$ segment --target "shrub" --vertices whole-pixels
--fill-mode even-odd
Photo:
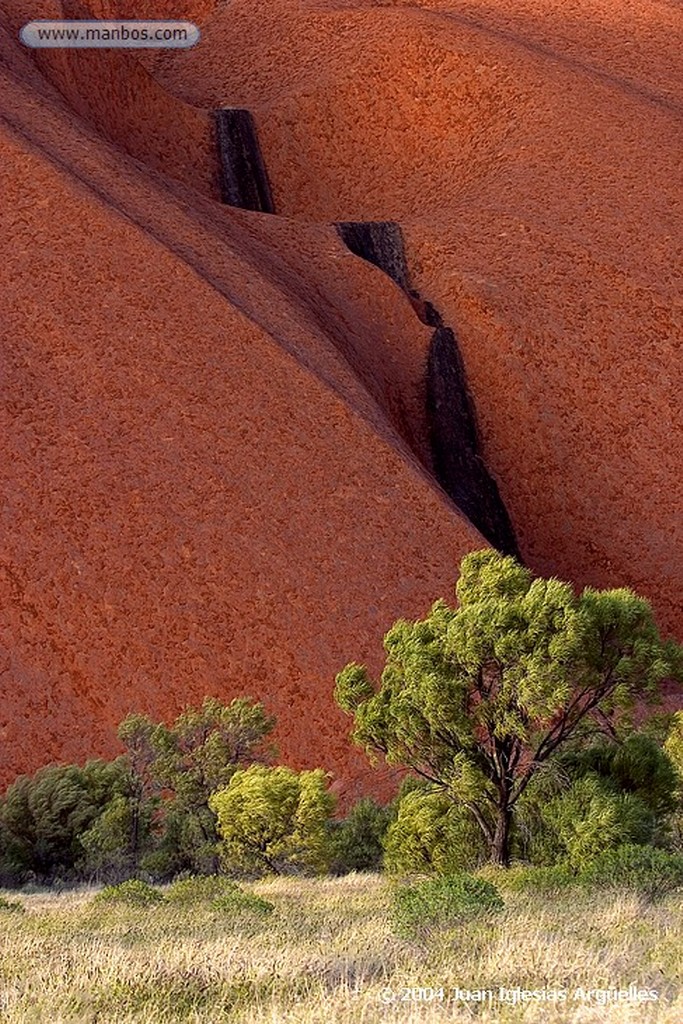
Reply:
[[[94,897],[97,902],[121,903],[145,906],[165,902],[165,897],[161,892],[143,881],[138,879],[130,879],[117,885],[107,886]]]
[[[474,821],[466,810],[441,793],[430,792],[423,787],[416,787],[407,792],[399,802],[397,816],[386,833],[384,866],[388,872],[397,874],[426,873],[450,875],[476,867],[487,856],[483,838]]]
[[[210,901],[231,892],[237,888],[236,884],[225,877],[216,875],[192,876],[176,880],[170,886],[166,892],[166,897],[169,901],[180,904],[192,904]]]
[[[656,900],[683,886],[683,855],[670,853],[664,850],[646,846],[631,844],[623,844],[614,849],[606,851],[580,873],[580,880],[588,885],[604,887],[624,888],[634,890],[649,900]]]
[[[579,871],[590,864],[604,852],[623,843],[647,843],[652,837],[654,821],[652,813],[637,795],[616,791],[598,775],[592,772],[575,781],[567,791],[547,803],[541,812],[546,824],[555,832],[562,845],[565,858],[574,870]]]
[[[371,871],[380,869],[384,853],[383,842],[393,815],[393,808],[389,806],[382,806],[370,798],[363,798],[353,805],[345,819],[331,824],[330,846],[331,850],[331,870],[334,874],[341,875],[354,871]]]
[[[268,901],[252,893],[247,892],[235,886],[230,890],[225,892],[212,900],[212,907],[217,910],[226,911],[232,915],[249,914],[260,916],[268,916],[275,910],[274,905]]]
[[[24,906],[18,901],[10,900],[0,896],[0,912],[19,913],[23,913],[25,910]]]
[[[327,777],[321,769],[298,773],[285,766],[272,767],[254,765],[249,768],[235,772],[228,786],[211,797],[209,804],[218,817],[218,827],[222,840],[222,850],[226,863],[250,871],[281,873],[294,867],[322,870],[328,866],[330,853],[328,823],[335,801],[327,789]]]
[[[236,883],[223,876],[193,876],[178,880],[171,885],[166,894],[167,900],[175,904],[191,906],[202,903],[210,903],[214,909],[228,911],[232,914],[251,913],[261,916],[270,914],[274,908],[272,904],[265,900],[240,888]]]
[[[536,893],[545,894],[559,892],[577,884],[577,877],[566,864],[558,864],[551,866],[523,865],[519,864],[507,869],[500,868],[492,870],[488,867],[481,870],[477,876],[493,882],[502,888],[513,892]]]
[[[32,776],[20,776],[8,789],[0,801],[0,831],[3,837],[3,873],[17,882],[31,877],[51,881],[57,875],[71,879],[78,873],[86,859],[86,851],[81,841],[83,836],[115,800],[125,800],[130,788],[130,775],[122,758],[111,763],[93,759],[83,766],[71,765],[50,765],[40,769]]]
[[[504,906],[504,902],[496,886],[484,879],[463,873],[452,876],[429,879],[413,885],[400,885],[394,892],[394,919],[397,932],[407,937],[423,936],[435,929],[453,927],[459,923],[480,915],[501,910]]]

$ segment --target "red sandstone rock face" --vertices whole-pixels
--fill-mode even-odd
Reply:
[[[237,0],[208,21],[200,48],[163,59],[158,78],[192,103],[246,105],[255,112],[279,212],[309,220],[397,219],[403,224],[414,283],[457,331],[477,407],[487,463],[497,478],[527,560],[538,571],[567,577],[579,584],[634,586],[653,601],[663,629],[682,636],[683,519],[679,490],[683,458],[680,388],[681,377],[683,213],[681,182],[683,99],[681,49],[683,14],[679,5],[645,2],[608,4],[489,0],[362,3],[265,3]]]
[[[486,449],[530,565],[583,583],[634,585],[654,601],[662,626],[681,635],[680,419],[681,102],[674,44],[681,11],[670,6],[634,3],[631,22],[586,8],[481,1],[464,5],[267,2],[127,4],[101,1],[80,8],[109,16],[185,16],[203,24],[202,43],[184,54],[25,54],[8,37],[0,84],[2,232],[2,357],[7,383],[3,413],[0,708],[1,782],[47,761],[113,753],[115,723],[131,709],[168,717],[206,694],[259,696],[278,717],[282,758],[296,766],[325,764],[351,789],[367,785],[368,765],[345,741],[346,724],[330,700],[334,674],[351,657],[380,665],[382,632],[400,615],[421,615],[436,596],[449,596],[458,560],[484,541],[441,494],[429,474],[423,376],[430,333],[389,280],[345,251],[327,221],[396,218],[404,225],[414,283],[459,333]],[[257,120],[280,219],[227,210],[217,203],[208,111],[218,105],[246,105]],[[29,17],[79,16],[75,4],[0,2],[10,34]],[[635,23],[639,46],[628,50]]]
[[[345,740],[346,723],[330,699],[334,674],[349,657],[367,658],[378,667],[382,632],[402,613],[420,614],[437,594],[448,594],[461,554],[484,543],[442,495],[398,431],[420,446],[420,425],[401,406],[392,417],[385,376],[394,344],[404,354],[423,349],[427,332],[404,299],[382,274],[346,253],[331,228],[306,228],[226,209],[144,170],[68,113],[49,88],[18,79],[19,60],[0,82],[3,217],[2,308],[5,403],[3,410],[2,639],[0,706],[3,782],[50,759],[79,759],[116,750],[114,724],[132,708],[167,716],[211,693],[226,697],[245,692],[261,699],[278,715],[281,755],[293,765],[325,764],[351,787],[370,771]],[[364,346],[376,353],[355,373]]]

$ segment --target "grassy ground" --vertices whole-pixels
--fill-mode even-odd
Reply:
[[[275,879],[250,887],[277,906],[271,918],[241,922],[203,905],[187,908],[162,905],[144,909],[93,904],[93,892],[9,896],[24,903],[25,914],[0,911],[0,1020],[5,1024],[20,1022],[153,1022],[180,1021],[241,1024],[308,1024],[455,1021],[600,1024],[682,1024],[683,996],[678,994],[683,958],[683,902],[680,895],[646,908],[630,895],[569,893],[554,898],[507,893],[505,912],[419,944],[397,938],[392,929],[386,883],[375,875],[328,880]],[[657,1003],[617,1005],[574,996],[574,989],[627,988],[632,984],[659,992]],[[566,1001],[557,1005],[534,1002],[515,1007],[500,1000],[499,988],[567,989]],[[454,989],[494,990],[493,1002],[463,1002],[452,997]]]

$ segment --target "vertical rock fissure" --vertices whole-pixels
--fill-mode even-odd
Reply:
[[[503,553],[520,556],[511,521],[495,480],[490,473],[482,457],[474,403],[467,384],[465,368],[454,331],[445,325],[438,311],[411,286],[400,225],[394,222],[338,222],[335,228],[350,251],[387,273],[407,295],[421,320],[435,329],[430,344],[426,369],[427,417],[435,476],[446,493],[489,542]]]
[[[222,108],[214,112],[220,171],[220,188],[222,201],[228,205],[251,211],[271,214],[275,212],[272,194],[254,120],[250,111],[236,108]]]
[[[369,262],[389,275],[400,288],[407,292],[409,288],[408,274],[402,233],[399,225],[395,222],[340,222],[335,225],[338,233],[349,250],[357,256]]]

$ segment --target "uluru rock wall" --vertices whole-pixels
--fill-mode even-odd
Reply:
[[[485,541],[435,483],[427,411],[444,371],[431,329],[386,276],[345,250],[332,224],[340,221],[391,220],[401,225],[413,285],[455,330],[476,409],[484,456],[531,568],[596,585],[632,585],[652,599],[663,628],[682,636],[680,472],[681,211],[680,190],[681,120],[671,38],[681,12],[646,2],[635,11],[640,44],[628,62],[625,29],[601,10],[592,36],[586,6],[565,12],[529,2],[512,10],[488,0],[462,6],[235,0],[228,5],[196,4],[190,16],[204,27],[200,46],[184,53],[28,55],[8,35],[0,81],[2,233],[2,360],[7,369],[1,425],[0,780],[46,762],[115,752],[114,724],[131,709],[169,717],[206,694],[259,696],[278,717],[282,758],[297,766],[326,765],[349,792],[383,786],[345,739],[348,723],[332,704],[333,675],[351,657],[379,668],[382,634],[398,616],[421,616],[437,596],[449,597],[459,558]],[[212,111],[227,106],[248,109],[255,119],[279,217],[228,209],[220,203]],[[6,26],[41,15],[0,0]],[[167,2],[134,13],[167,17],[178,13]],[[123,2],[100,12],[126,17]]]
[[[210,111],[196,108],[172,96],[154,80],[136,54],[149,51],[134,51],[71,49],[40,49],[30,52],[32,58],[50,83],[56,88],[75,112],[91,123],[96,130],[134,157],[165,176],[169,176],[215,197],[219,192],[219,176],[216,164],[214,126]],[[14,34],[26,22],[41,17],[51,19],[88,19],[92,17],[145,17],[143,10],[131,15],[134,4],[98,4],[83,0],[49,0],[43,5],[17,0],[0,0],[0,17]],[[160,11],[157,17],[167,16]],[[149,4],[150,13],[155,5]]]
[[[505,3],[501,0],[399,3],[275,3],[257,6],[238,0],[207,23],[202,49],[174,55],[159,67],[159,80],[191,102],[239,104],[254,110],[279,212],[316,221],[396,221],[401,225],[414,284],[456,331],[481,430],[484,457],[511,517],[523,557],[535,569],[597,586],[631,585],[652,600],[664,631],[683,636],[683,521],[678,493],[683,455],[678,379],[681,371],[683,214],[680,179],[683,138],[682,12],[679,6],[646,0],[630,5],[627,19],[620,4]]]
[[[244,692],[262,699],[278,717],[281,756],[293,765],[325,764],[350,791],[377,785],[365,761],[345,740],[347,722],[331,701],[334,674],[349,658],[360,657],[379,668],[381,634],[400,614],[422,614],[438,593],[449,594],[459,558],[485,542],[439,490],[397,428],[413,429],[409,411],[388,412],[380,401],[393,349],[423,348],[422,328],[408,302],[381,273],[346,253],[332,228],[305,227],[225,208],[169,179],[167,185],[66,111],[47,83],[24,82],[14,69],[0,79],[3,211],[2,298],[4,389],[2,487],[0,728],[3,782],[50,759],[77,759],[116,752],[115,723],[131,709],[166,717],[209,693],[227,698]],[[367,359],[363,378],[352,366],[366,345],[376,353],[377,368]]]

